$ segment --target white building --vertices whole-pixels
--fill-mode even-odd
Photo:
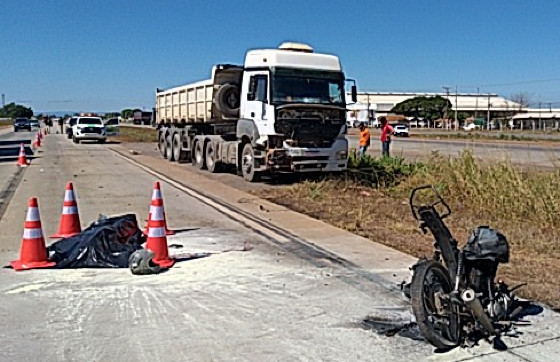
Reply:
[[[373,120],[380,116],[386,116],[391,114],[391,110],[395,105],[408,99],[420,96],[430,97],[439,96],[449,99],[453,110],[466,113],[470,116],[481,117],[485,118],[490,112],[490,118],[507,117],[519,112],[523,110],[519,104],[504,98],[495,94],[483,94],[461,93],[457,94],[449,93],[415,93],[393,92],[358,92],[357,100],[359,104],[364,104],[363,109],[370,109],[370,116]]]

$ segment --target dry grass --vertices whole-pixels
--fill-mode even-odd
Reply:
[[[157,130],[152,128],[130,127],[121,125],[119,131],[119,136],[112,137],[115,141],[124,142],[157,142]]]
[[[375,183],[376,187],[351,175],[340,178],[332,178],[314,182],[308,181],[283,188],[254,192],[265,198],[316,218],[418,257],[431,256],[433,241],[427,236],[422,235],[410,213],[408,199],[411,189],[420,185],[435,184],[454,212],[445,222],[460,243],[464,243],[473,227],[480,225],[489,225],[502,231],[510,242],[511,262],[500,267],[499,276],[511,285],[524,282],[530,283],[518,291],[521,296],[543,302],[554,308],[560,308],[560,251],[559,232],[556,226],[560,221],[560,169],[550,172],[520,170],[507,162],[493,165],[483,165],[472,157],[471,152],[466,152],[456,159],[433,157],[425,166],[413,168],[414,172],[391,183]]]

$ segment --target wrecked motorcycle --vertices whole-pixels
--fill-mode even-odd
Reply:
[[[517,302],[512,290],[502,281],[495,282],[498,264],[509,262],[509,247],[506,238],[499,232],[486,226],[481,226],[476,228],[463,248],[459,249],[458,244],[442,220],[451,214],[451,209],[433,186],[423,186],[413,190],[410,197],[410,207],[414,218],[420,222],[419,227],[426,234],[429,230],[434,238],[435,251],[432,259],[421,259],[411,268],[413,275],[408,292],[419,329],[427,341],[437,348],[448,349],[461,345],[465,346],[472,345],[481,339],[493,337],[494,343],[499,343],[499,336],[511,329],[513,319],[522,309]]]

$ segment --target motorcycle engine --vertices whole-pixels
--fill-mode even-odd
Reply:
[[[466,274],[469,286],[477,293],[479,294],[481,303],[491,317],[497,320],[502,319],[507,316],[509,305],[511,298],[507,292],[508,288],[502,283],[496,284],[495,281],[498,265],[509,261],[509,248],[507,240],[502,234],[497,231],[486,226],[481,226],[474,230],[462,251],[464,258]]]

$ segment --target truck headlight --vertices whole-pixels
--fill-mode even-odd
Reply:
[[[336,158],[340,160],[344,160],[348,158],[348,151],[346,150],[341,150],[336,152]]]

